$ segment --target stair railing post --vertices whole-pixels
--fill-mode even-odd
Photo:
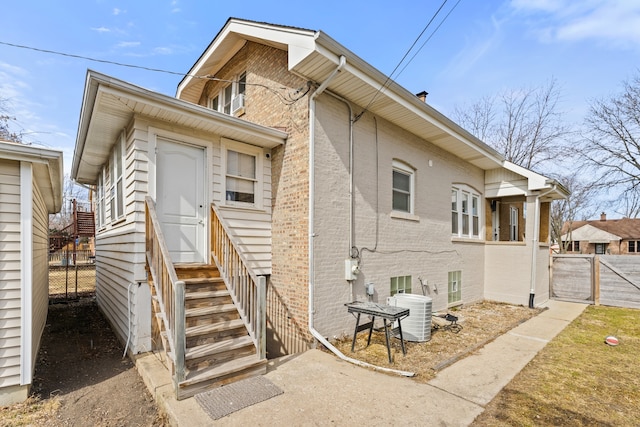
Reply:
[[[174,295],[175,293],[174,310],[175,316],[174,321],[175,329],[174,333],[175,341],[175,373],[176,379],[175,383],[176,391],[176,396],[179,387],[179,383],[185,380],[185,356],[186,344],[185,321],[185,285],[184,281],[175,281]]]
[[[257,296],[258,302],[257,306],[256,333],[258,334],[257,341],[259,344],[258,353],[260,360],[265,359],[266,357],[266,276],[258,276],[257,291]]]

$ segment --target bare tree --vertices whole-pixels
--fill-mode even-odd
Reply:
[[[16,120],[16,118],[9,115],[10,111],[8,104],[8,99],[0,97],[0,139],[8,141],[22,143],[22,134],[12,131],[10,126],[10,122]]]
[[[640,69],[632,79],[623,82],[621,92],[608,98],[593,101],[585,121],[585,144],[581,153],[586,162],[594,169],[594,175],[598,177],[597,184],[616,195],[617,202],[616,206],[624,216],[633,217],[640,215]]]
[[[594,216],[600,208],[598,204],[596,196],[599,190],[596,186],[589,182],[580,178],[575,175],[561,175],[556,177],[570,192],[569,198],[552,201],[550,216],[551,230],[551,241],[557,243],[561,253],[565,253],[571,241],[571,234],[573,230],[573,222],[577,220],[586,220]],[[563,242],[560,237],[565,234],[569,234],[569,239]]]
[[[570,128],[563,120],[559,105],[561,93],[555,78],[545,86],[540,87],[505,91],[495,97],[486,97],[469,107],[456,107],[453,115],[460,125],[504,155],[507,160],[532,170],[546,162],[557,159],[563,153],[564,140],[570,133]]]

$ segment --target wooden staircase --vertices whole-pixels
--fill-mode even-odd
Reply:
[[[221,386],[248,377],[265,374],[267,359],[260,359],[255,346],[218,270],[214,265],[198,264],[175,264],[175,270],[179,280],[185,282],[185,362],[186,372],[185,379],[177,384],[177,399],[184,399],[211,388]],[[154,312],[160,334],[170,370],[173,374],[175,368],[158,300],[154,297]]]

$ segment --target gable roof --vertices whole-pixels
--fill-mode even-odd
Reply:
[[[262,126],[221,113],[205,107],[148,90],[143,88],[88,69],[71,172],[72,179],[83,184],[96,184],[99,171],[106,162],[117,137],[135,116],[159,120],[176,125],[186,126],[192,129],[213,133],[229,139],[239,140],[259,146],[272,148],[285,142],[287,134],[279,130]]]
[[[560,238],[564,241],[570,240],[573,241],[586,241],[590,243],[609,243],[612,241],[617,241],[621,240],[621,237],[617,235],[595,227],[589,224],[585,224],[579,228],[572,231],[570,237],[568,232]]]
[[[484,170],[502,167],[504,159],[499,153],[386,76],[323,32],[266,23],[230,18],[177,87],[176,97],[197,104],[206,80],[202,77],[215,75],[229,59],[239,51],[247,42],[252,41],[287,51],[289,71],[317,84],[324,81],[338,66],[344,57],[345,63],[340,72],[330,82],[327,88],[359,106],[367,106],[368,111],[389,121],[431,143]]]
[[[614,236],[614,239],[606,240],[606,244],[611,240],[640,240],[640,218],[624,218],[622,219],[615,219],[579,221],[573,221],[572,226],[572,241],[587,240],[589,239],[578,239],[575,235],[581,236],[584,228],[585,232],[591,228],[597,229]],[[569,224],[565,222],[563,229],[563,241],[568,233]],[[598,242],[592,241],[592,243],[605,243],[603,242]]]
[[[63,180],[63,153],[60,151],[16,143],[4,140],[0,140],[0,158],[31,163],[33,168],[33,176],[39,188],[48,211],[51,214],[59,212],[62,206]]]

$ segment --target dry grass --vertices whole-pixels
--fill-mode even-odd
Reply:
[[[54,398],[43,400],[34,397],[30,397],[24,402],[7,407],[0,408],[0,427],[4,427],[46,425],[50,419],[54,417],[57,411],[60,406],[60,402],[58,398]]]
[[[585,312],[554,339],[517,375],[487,407],[474,424],[478,426],[558,426],[640,426],[640,370],[638,363],[640,351],[640,310],[598,306],[589,306]],[[615,335],[621,341],[618,346],[612,347],[605,344],[604,340],[607,335]]]
[[[526,307],[486,301],[462,306],[448,312],[460,318],[462,329],[458,333],[442,328],[432,329],[430,342],[406,342],[407,355],[403,355],[398,339],[392,338],[392,353],[393,363],[389,364],[384,332],[374,330],[370,344],[367,348],[368,331],[363,331],[358,334],[355,347],[355,352],[351,353],[352,337],[345,337],[335,343],[336,347],[346,355],[378,366],[416,373],[415,380],[425,382],[433,378],[437,371],[475,351],[524,321],[540,313],[541,309],[530,309]]]

